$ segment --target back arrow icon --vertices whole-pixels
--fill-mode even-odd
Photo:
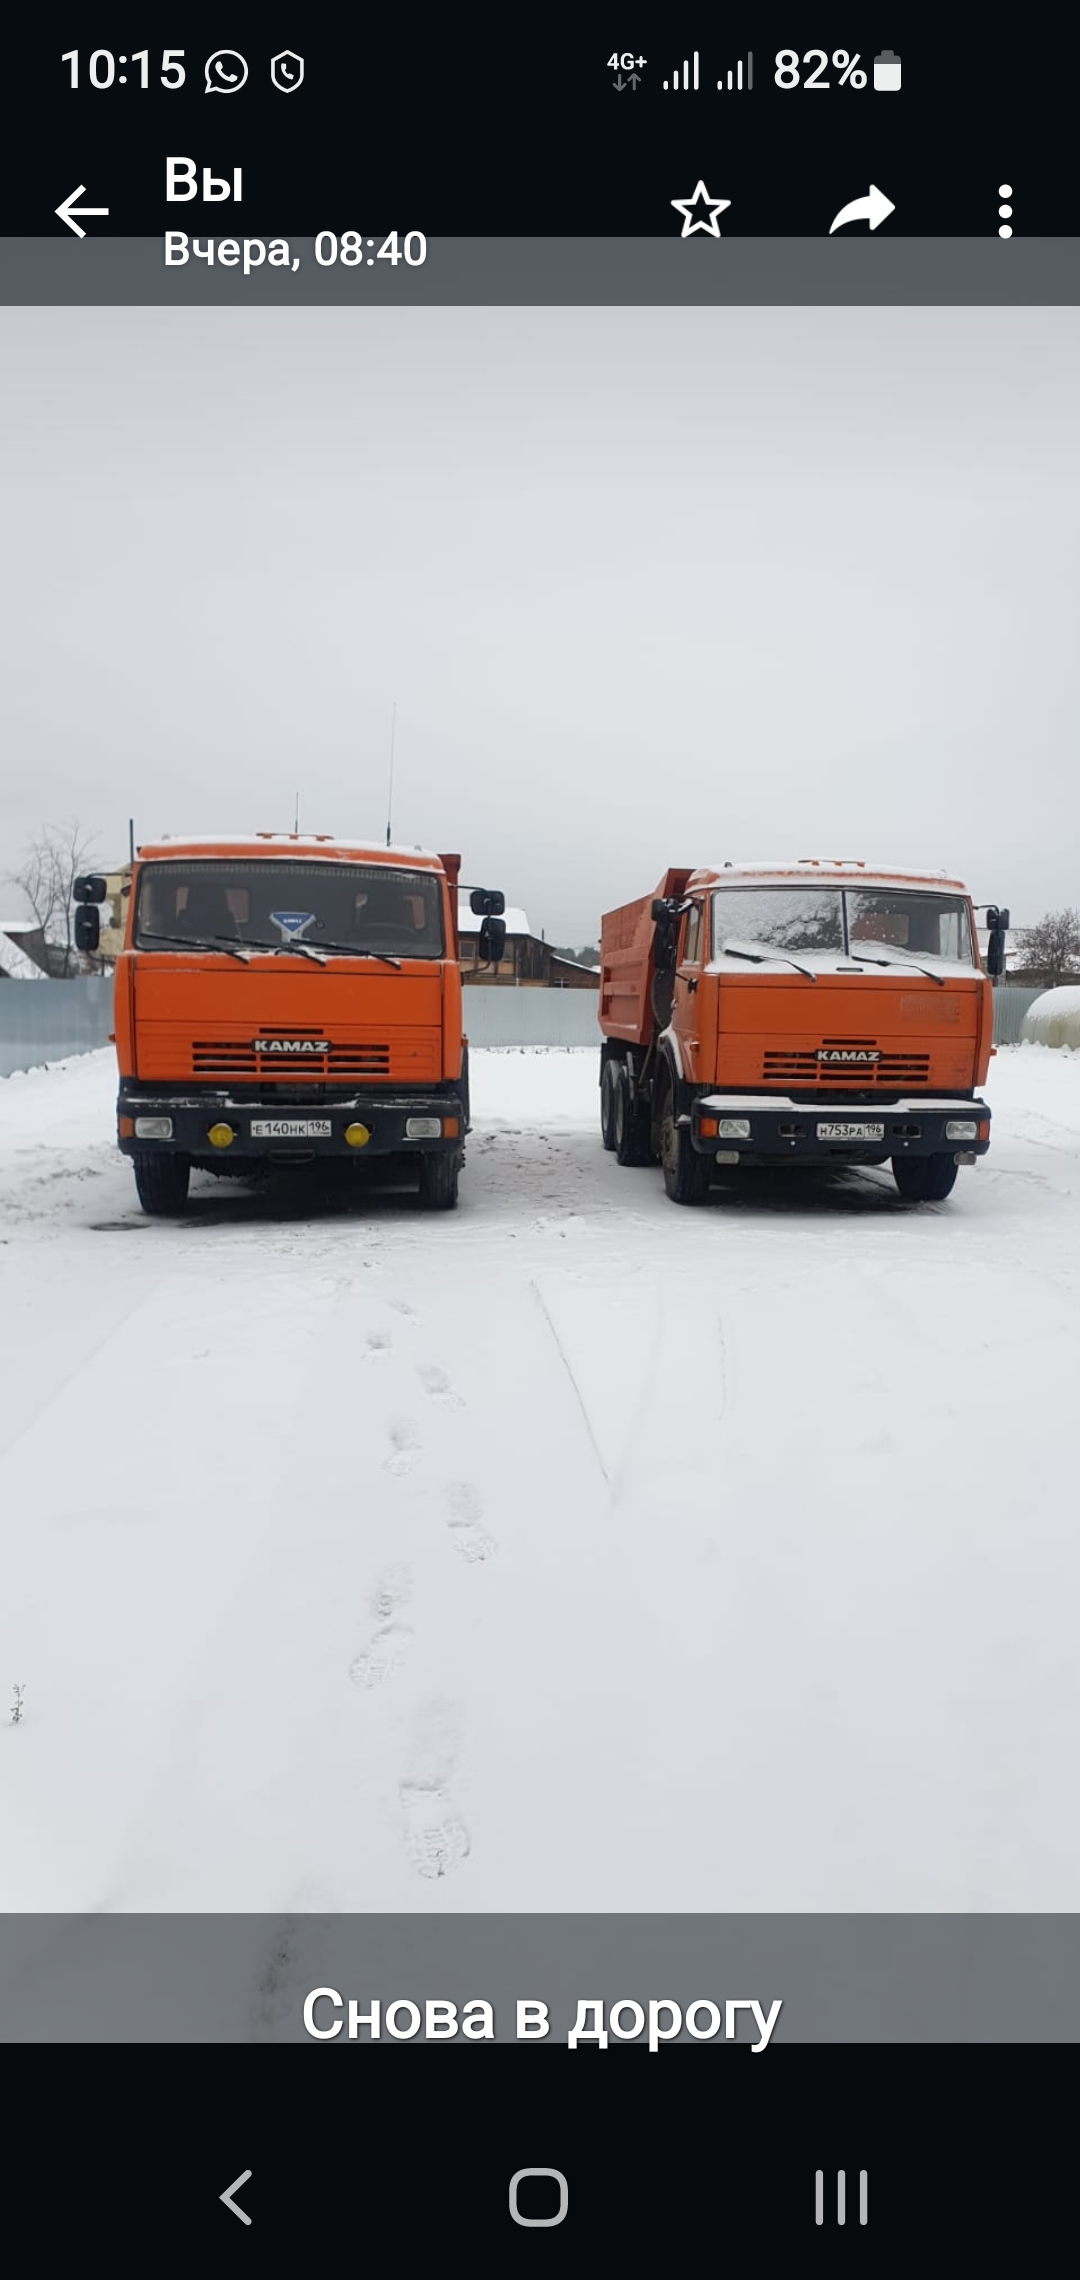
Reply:
[[[888,200],[876,186],[871,183],[868,195],[845,204],[831,224],[829,235],[853,220],[867,220],[872,232],[895,210],[894,203]]]
[[[219,2198],[245,2225],[251,2225],[252,2219],[231,2197],[252,2177],[252,2171],[248,2169],[239,2175]]]
[[[74,218],[75,214],[107,216],[109,208],[77,207],[74,202],[84,194],[86,185],[79,185],[63,202],[55,211],[56,215],[67,224],[78,237],[83,238],[87,234]]]

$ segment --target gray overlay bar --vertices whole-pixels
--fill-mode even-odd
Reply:
[[[312,238],[289,239],[299,270],[256,268],[246,280],[240,270],[190,258],[185,266],[164,267],[164,235],[153,238],[8,238],[0,241],[0,304],[37,305],[454,305],[1048,305],[1080,302],[1080,238],[1067,239],[761,238],[544,239],[540,238],[430,239],[424,266],[318,267]]]
[[[302,2007],[309,1991],[328,1986],[366,2010],[400,2001],[491,2002],[497,2041],[515,2041],[518,1999],[548,2003],[551,2041],[565,2044],[581,2002],[674,2002],[758,2000],[765,2014],[778,1997],[783,2005],[767,2048],[779,2043],[1048,2043],[1080,2041],[1080,1917],[1058,1915],[630,1916],[209,1916],[0,1916],[0,2043],[307,2043]],[[737,2041],[755,2040],[752,2014],[740,2015]],[[350,2048],[344,2033],[327,2048]]]

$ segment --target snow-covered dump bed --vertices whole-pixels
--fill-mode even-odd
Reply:
[[[1071,1808],[1080,1707],[1080,1582],[1074,1417],[1080,1329],[1080,1063],[1022,1048],[991,1064],[994,1150],[941,1207],[905,1209],[885,1172],[745,1178],[693,1213],[668,1204],[656,1169],[621,1170],[599,1145],[595,1053],[476,1053],[473,1132],[458,1214],[434,1219],[390,1192],[321,1208],[304,1185],[276,1198],[201,1182],[186,1224],[144,1221],[111,1141],[111,1055],[0,1084],[0,1902],[7,1910],[1072,1910],[1080,1906],[1080,1823]]]

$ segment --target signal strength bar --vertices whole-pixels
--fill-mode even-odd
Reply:
[[[749,52],[746,61],[746,69],[745,82],[743,64],[741,58],[734,70],[728,69],[725,80],[723,76],[717,81],[718,91],[724,91],[726,85],[727,91],[742,91],[745,83],[746,90],[751,90],[753,85],[753,54]]]
[[[670,89],[677,91],[697,91],[699,87],[699,52],[695,51],[693,57],[692,72],[693,76],[691,81],[691,64],[687,61],[683,61],[681,79],[678,66],[674,68],[670,81],[666,79],[662,83],[664,92]]]

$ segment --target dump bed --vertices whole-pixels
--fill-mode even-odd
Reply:
[[[654,1039],[657,1025],[652,1005],[652,985],[655,967],[655,924],[652,917],[653,900],[683,896],[693,868],[668,869],[657,886],[645,896],[604,915],[601,922],[601,974],[599,1008],[599,1025],[606,1035],[645,1047]]]

